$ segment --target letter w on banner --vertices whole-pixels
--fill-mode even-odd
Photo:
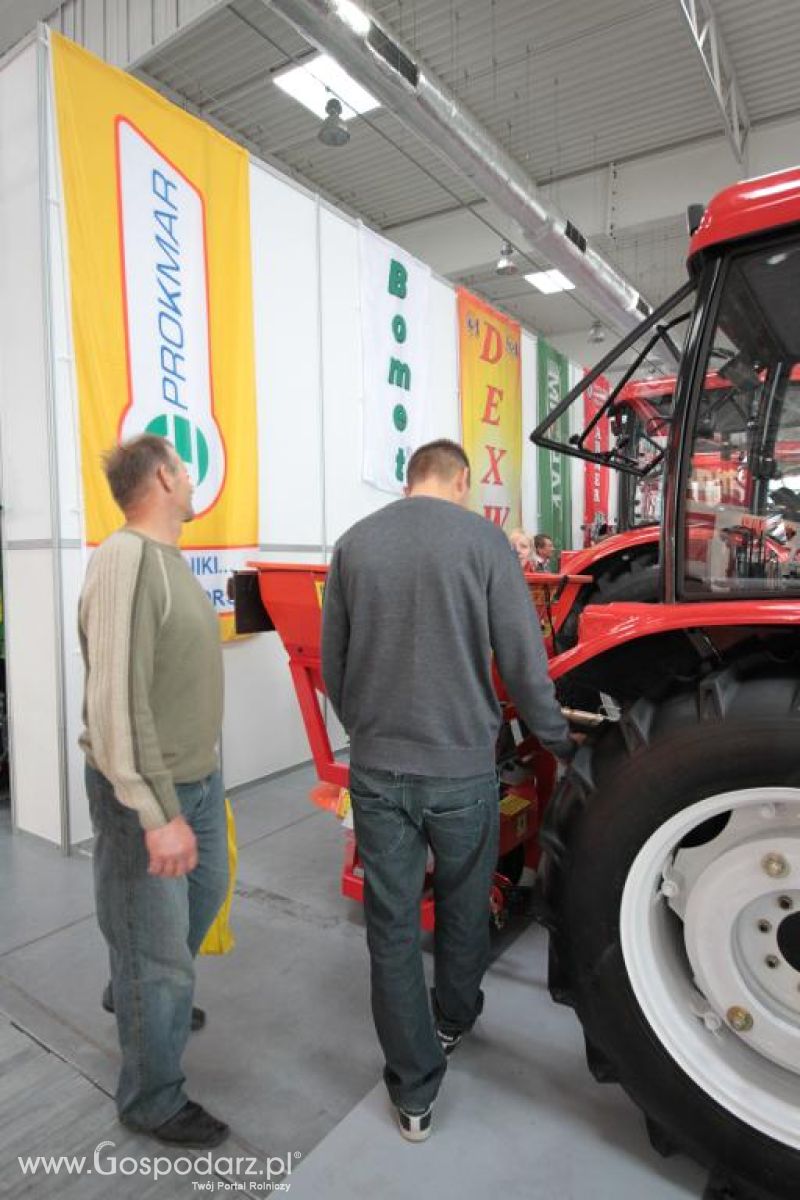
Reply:
[[[428,318],[431,273],[429,268],[391,243],[362,226],[360,230],[361,318],[364,387],[363,408],[363,480],[386,492],[401,493],[405,483],[407,461],[415,449],[429,438],[430,408],[427,391],[431,348]]]
[[[241,149],[121,71],[112,68],[58,35],[50,34],[68,241],[73,330],[79,403],[85,541],[94,547],[122,523],[101,471],[102,453],[118,442],[145,431],[169,438],[193,477],[196,519],[188,525],[181,548],[222,619],[222,637],[233,635],[232,608],[225,589],[229,570],[251,558],[258,543],[258,474],[251,276],[248,156]]]
[[[458,289],[459,360],[463,444],[472,465],[471,508],[508,531],[520,524],[522,447],[520,326],[463,289]]]
[[[584,546],[592,544],[592,533],[609,522],[609,469],[593,462],[586,462],[584,481]],[[584,429],[608,399],[610,390],[608,380],[601,375],[584,393]],[[587,449],[599,454],[610,449],[610,429],[607,414],[597,422],[586,444]],[[589,372],[584,369],[584,376]]]

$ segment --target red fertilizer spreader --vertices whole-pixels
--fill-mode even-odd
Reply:
[[[309,795],[314,804],[337,815],[347,831],[341,887],[344,895],[363,902],[364,875],[352,826],[348,788],[349,768],[334,756],[325,715],[325,689],[321,668],[321,618],[327,566],[252,562],[248,570],[234,573],[233,588],[238,633],[276,630],[288,654],[290,670],[319,781]],[[509,901],[526,868],[536,869],[540,855],[538,839],[543,813],[555,785],[557,762],[520,723],[495,671],[495,683],[504,714],[497,746],[497,762],[500,781],[500,835],[498,864],[489,904],[495,923],[502,925],[507,915]],[[525,575],[539,615],[549,655],[553,653],[554,612],[568,606],[590,577],[538,573]],[[429,865],[421,908],[421,927],[430,931],[434,924],[432,862]]]

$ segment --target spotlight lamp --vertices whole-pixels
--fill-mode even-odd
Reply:
[[[600,321],[595,321],[591,326],[588,336],[588,340],[590,343],[597,344],[604,342],[606,337],[606,331],[603,325]]]
[[[518,268],[513,258],[514,251],[513,247],[509,241],[503,241],[500,254],[496,266],[496,274],[503,276],[515,275],[518,271]]]
[[[326,103],[326,111],[327,115],[320,126],[317,136],[319,141],[324,145],[334,147],[342,146],[348,143],[350,139],[350,133],[342,118],[342,103],[332,96]]]

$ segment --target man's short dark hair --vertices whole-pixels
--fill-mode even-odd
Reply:
[[[534,543],[534,547],[536,551],[542,551],[545,547],[546,543],[553,543],[553,538],[547,534],[536,534],[533,539]]]
[[[407,486],[411,488],[433,476],[444,482],[449,482],[456,474],[464,469],[470,470],[469,460],[461,445],[448,439],[439,439],[417,448],[409,460],[407,467]]]
[[[145,433],[121,443],[105,454],[103,458],[103,467],[114,499],[122,511],[126,512],[139,498],[150,478],[159,466],[167,466],[171,471],[174,467],[171,444],[163,438]]]

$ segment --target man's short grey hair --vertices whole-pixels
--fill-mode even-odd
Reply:
[[[174,472],[174,451],[170,443],[163,438],[145,433],[119,444],[105,454],[103,458],[103,467],[114,499],[124,514],[137,503],[159,466],[165,466]]]

